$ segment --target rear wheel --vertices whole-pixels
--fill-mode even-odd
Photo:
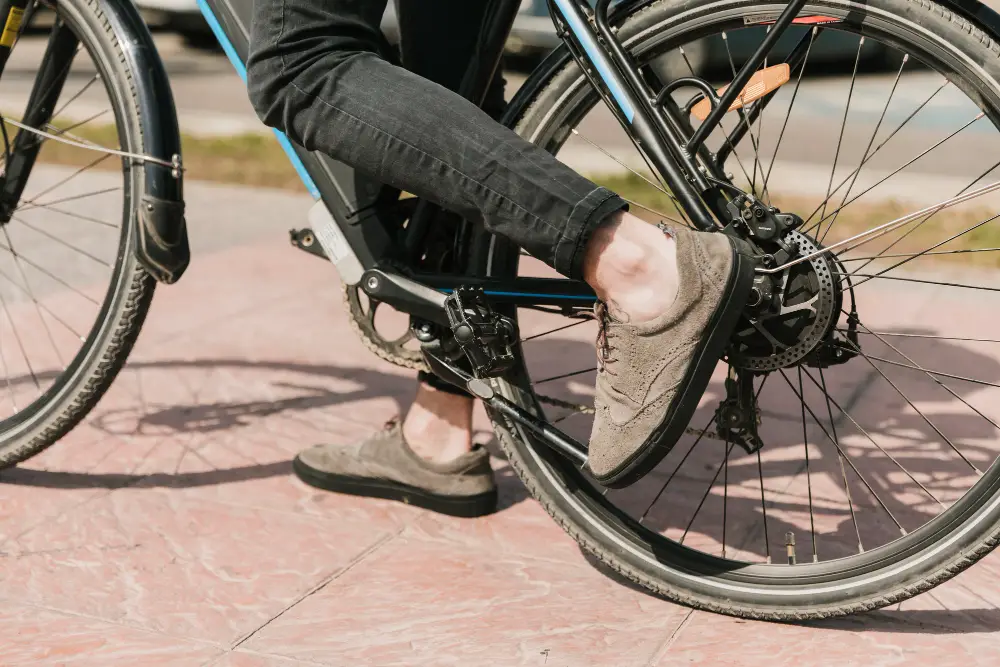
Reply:
[[[956,208],[929,211],[881,236],[839,246],[833,258],[804,262],[785,272],[778,297],[785,314],[744,328],[720,366],[686,435],[657,469],[628,489],[607,491],[580,469],[499,415],[493,415],[497,435],[512,465],[544,508],[589,552],[636,583],[686,605],[734,615],[787,620],[840,615],[895,603],[941,583],[991,551],[1000,539],[1000,346],[991,313],[1000,312],[1000,237],[987,195]],[[756,119],[732,114],[709,144],[718,152],[724,134],[744,133],[725,167],[736,186],[806,221],[786,238],[799,256],[993,181],[1000,162],[1000,51],[992,36],[933,2],[824,0],[808,3],[797,26],[768,64],[779,63],[795,43],[806,44],[807,56]],[[652,220],[685,218],[601,105],[575,64],[568,61],[534,82],[515,129],[578,169],[625,195]],[[649,81],[685,62],[688,52],[707,52],[713,79],[723,86],[759,42],[765,27],[785,6],[738,0],[663,1],[647,5],[623,19],[619,34]],[[596,326],[585,311],[569,307],[547,311],[518,309],[521,367],[497,386],[503,395],[585,441],[590,430]],[[729,377],[743,377],[759,411],[762,450],[749,454],[716,421]],[[487,272],[493,276],[546,275],[547,269],[496,238]],[[847,53],[848,68],[821,78],[811,54]],[[870,54],[888,63],[886,72],[863,73]]]
[[[141,172],[128,160],[96,150],[74,147],[49,139],[40,139],[42,146],[10,221],[0,227],[0,381],[0,467],[10,466],[31,457],[58,440],[86,416],[113,381],[133,346],[152,298],[155,282],[136,262],[134,250],[136,199],[141,193]],[[109,148],[140,154],[144,152],[132,75],[105,15],[104,3],[94,0],[61,0],[57,3],[44,3],[46,24],[56,16],[47,40],[38,36],[18,42],[0,81],[4,117],[19,120],[30,117],[29,96],[45,62],[53,62],[49,47],[74,56],[55,73],[66,76],[51,119],[41,130],[96,148]],[[12,144],[17,144],[15,130],[8,124]]]

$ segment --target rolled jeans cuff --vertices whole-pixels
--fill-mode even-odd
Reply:
[[[561,273],[573,279],[583,280],[583,264],[586,245],[595,228],[609,216],[618,211],[628,209],[628,205],[620,196],[604,187],[597,187],[575,206],[565,224],[562,234],[555,247],[552,266]]]

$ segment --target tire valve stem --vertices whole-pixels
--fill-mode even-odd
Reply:
[[[793,532],[790,531],[785,533],[785,540],[788,563],[790,565],[796,565],[795,536]]]

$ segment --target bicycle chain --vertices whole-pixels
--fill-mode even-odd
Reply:
[[[539,394],[535,394],[540,402],[556,407],[574,410],[581,413],[588,414],[594,414],[595,411],[593,407],[573,403],[559,399]],[[687,427],[684,432],[695,437],[710,439],[722,442],[726,442],[725,438],[710,432],[707,429],[703,432],[691,427]]]

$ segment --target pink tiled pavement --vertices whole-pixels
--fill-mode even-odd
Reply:
[[[281,228],[239,246],[197,253],[190,272],[178,285],[159,289],[139,344],[118,381],[88,420],[58,444],[18,469],[0,473],[0,665],[210,665],[218,667],[321,665],[783,665],[994,664],[1000,632],[1000,557],[991,557],[954,581],[901,607],[849,619],[791,627],[747,622],[687,610],[634,589],[594,566],[528,495],[504,461],[495,459],[503,497],[499,514],[478,520],[442,518],[404,505],[327,494],[305,486],[292,477],[289,461],[297,450],[318,441],[346,442],[362,436],[406,407],[410,394],[407,373],[374,359],[349,330],[330,266],[289,248]],[[677,485],[691,497],[650,514],[650,521],[670,522],[670,509],[687,513],[712,471],[708,468]],[[551,360],[585,347],[591,331],[552,351]],[[652,487],[638,486],[630,493],[643,502]],[[587,390],[567,384],[567,399]],[[865,409],[882,409],[874,397]]]

